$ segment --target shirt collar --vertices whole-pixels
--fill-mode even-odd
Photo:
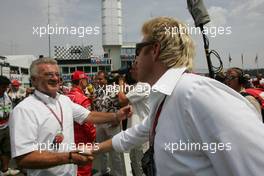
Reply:
[[[59,95],[61,94],[57,93],[55,98],[49,96],[37,90],[35,90],[34,92],[34,96],[35,94],[39,99],[40,97],[41,101],[43,101],[48,104],[49,103],[57,103],[55,102],[59,99]]]
[[[171,68],[166,71],[152,87],[152,91],[154,91],[162,93],[167,95],[171,95],[172,92],[182,74],[185,72],[186,68],[187,67],[184,67],[180,68]]]

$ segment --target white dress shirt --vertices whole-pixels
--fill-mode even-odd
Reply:
[[[165,96],[167,96],[162,109],[156,129],[156,133],[154,145],[154,157],[156,168],[156,175],[160,176],[191,175],[203,176],[226,175],[246,176],[251,175],[262,175],[264,171],[264,126],[258,119],[260,115],[254,106],[238,93],[225,85],[215,80],[197,75],[184,73],[185,68],[181,68],[175,69],[170,69],[153,85],[149,100],[150,104],[150,116],[134,127],[120,133],[113,137],[112,142],[113,146],[116,151],[126,151],[148,140],[150,125],[156,114],[157,108]]]
[[[132,117],[128,119],[128,127],[132,127],[141,122],[143,119],[148,117],[149,111],[149,104],[148,99],[150,91],[150,85],[147,83],[138,82],[133,88],[133,89],[129,91],[126,95],[126,96],[128,99],[130,104],[131,104],[133,111]]]
[[[10,128],[11,144],[12,157],[16,157],[25,154],[29,153],[36,150],[44,150],[54,152],[63,152],[67,151],[76,150],[74,141],[73,120],[81,124],[82,124],[88,115],[90,111],[79,105],[72,102],[68,97],[63,95],[57,94],[56,98],[52,98],[36,90],[34,94],[30,96],[25,99],[15,107],[11,114],[9,124]],[[56,176],[54,175],[69,176],[76,175],[76,166],[72,164],[63,165],[54,167],[47,169],[28,169],[28,176]],[[64,137],[63,141],[58,150],[54,149],[51,145],[56,135],[61,128],[59,123],[55,117],[52,113],[43,103],[44,101],[57,115],[61,119],[60,108],[58,101],[60,102],[62,108],[63,118],[63,133]],[[41,101],[37,98],[38,96],[41,100]],[[36,93],[37,97],[34,95]]]

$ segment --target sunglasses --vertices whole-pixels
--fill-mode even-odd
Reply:
[[[235,79],[239,77],[231,76],[226,76],[225,79],[226,81],[230,81]]]
[[[138,56],[139,56],[140,53],[143,48],[143,47],[154,44],[156,42],[154,41],[147,41],[149,42],[144,42],[138,43],[136,44],[135,55]]]

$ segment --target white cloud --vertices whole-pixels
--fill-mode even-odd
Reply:
[[[246,0],[242,0],[240,1],[233,1],[231,11],[231,15],[235,17],[241,17],[245,18],[249,20],[255,20],[262,19],[264,14],[264,0],[249,0],[251,1]]]
[[[226,20],[228,13],[229,12],[225,9],[221,7],[211,6],[208,10],[208,11],[211,21],[209,24],[211,26],[224,26],[227,22],[227,18]]]

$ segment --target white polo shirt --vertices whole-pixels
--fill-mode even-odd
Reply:
[[[74,141],[73,120],[78,122],[78,123],[82,124],[83,122],[90,112],[90,111],[79,105],[72,102],[68,97],[63,95],[57,94],[56,98],[52,98],[36,90],[35,93],[41,100],[37,99],[34,94],[30,96],[25,99],[15,107],[11,114],[9,124],[10,128],[11,144],[12,157],[16,157],[37,150],[48,150],[52,152],[63,152],[72,150],[76,149],[74,145]],[[28,169],[28,175],[37,176],[51,176],[55,175],[68,176],[76,175],[76,167],[72,164],[63,165],[46,169]],[[62,108],[63,118],[63,131],[64,139],[58,150],[53,148],[52,147],[52,143],[58,131],[61,128],[59,123],[55,117],[52,113],[41,101],[45,102],[57,115],[61,119],[60,108],[58,101],[60,102]]]
[[[133,111],[132,117],[128,119],[128,127],[130,127],[134,126],[142,121],[143,119],[148,117],[149,111],[149,104],[148,99],[150,92],[150,85],[147,83],[138,82],[134,87],[134,88],[127,93],[126,96],[128,99],[132,107]]]
[[[158,176],[193,175],[202,176],[225,175],[237,175],[241,176],[256,175],[261,175],[264,171],[264,126],[258,119],[259,114],[254,106],[238,93],[225,85],[215,80],[197,75],[184,73],[185,68],[173,69],[167,71],[155,84],[149,98],[150,106],[150,116],[141,123],[134,127],[120,133],[113,137],[113,146],[116,151],[126,151],[135,146],[140,144],[148,139],[150,125],[156,114],[158,107],[165,95],[167,95],[157,126],[154,147],[154,158]]]

